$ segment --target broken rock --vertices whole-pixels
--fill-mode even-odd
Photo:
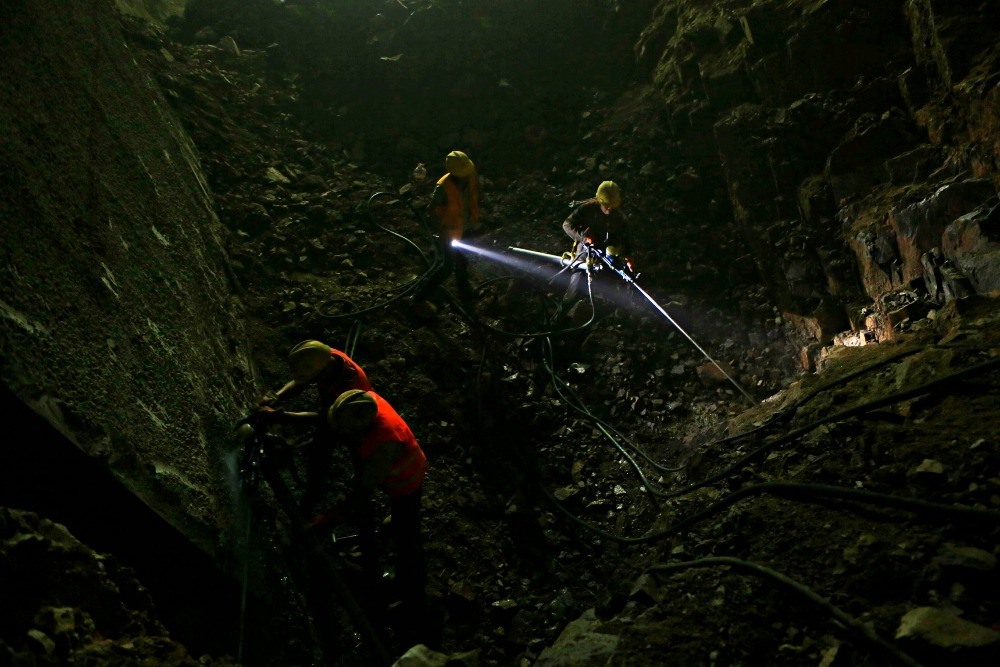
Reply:
[[[991,646],[995,647],[1000,646],[1000,632],[960,618],[943,610],[931,607],[921,607],[912,610],[903,616],[896,634],[896,639],[906,639],[923,642],[942,649],[955,650],[986,647]]]

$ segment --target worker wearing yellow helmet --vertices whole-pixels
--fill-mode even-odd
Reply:
[[[456,280],[456,285],[460,298],[465,302],[470,302],[473,296],[468,274],[468,259],[451,244],[478,229],[480,213],[479,204],[478,175],[474,164],[464,151],[452,150],[445,158],[446,173],[437,181],[428,209],[437,226],[439,257],[427,278],[413,299],[418,300],[430,295],[454,272]]]
[[[319,405],[321,410],[328,408],[341,393],[349,389],[363,389],[367,390],[372,388],[364,370],[345,353],[317,340],[305,340],[292,347],[287,357],[293,378],[277,391],[266,394],[259,402],[260,406],[274,405],[282,400],[298,396],[309,386],[316,385],[319,396]]]
[[[608,180],[600,184],[594,197],[579,204],[563,223],[563,230],[574,240],[574,252],[578,251],[580,243],[589,242],[603,251],[610,246],[624,253],[626,230],[626,221],[620,210],[622,202],[622,193],[620,188],[615,182]]]
[[[575,258],[586,253],[588,244],[612,257],[624,258],[628,247],[627,238],[627,221],[620,209],[622,202],[622,190],[614,181],[606,180],[598,186],[595,196],[578,204],[563,223],[563,230],[573,241],[572,253]],[[573,297],[580,282],[582,273],[574,271],[567,297]]]
[[[300,503],[304,511],[310,511],[318,501],[322,493],[327,471],[332,461],[332,453],[327,441],[325,413],[338,397],[347,390],[371,390],[372,386],[364,370],[345,353],[317,340],[305,340],[292,347],[287,356],[292,379],[276,391],[269,392],[259,399],[255,419],[261,423],[297,423],[314,429],[313,439],[307,447],[307,472],[305,492]],[[284,402],[300,395],[310,386],[316,386],[318,397],[315,410],[294,412],[287,411],[282,407]]]
[[[327,445],[346,447],[353,463],[352,487],[346,498],[331,510],[313,520],[313,529],[329,528],[343,521],[349,521],[357,529],[360,544],[362,577],[359,583],[366,588],[361,600],[372,623],[381,626],[385,620],[386,604],[393,601],[384,589],[376,529],[382,522],[376,520],[373,496],[378,489],[388,496],[391,516],[389,526],[395,545],[395,587],[401,603],[401,623],[393,628],[407,646],[428,641],[425,559],[421,543],[420,512],[423,482],[428,466],[427,460],[411,429],[389,402],[374,392],[353,389],[340,394],[326,413],[330,437]]]

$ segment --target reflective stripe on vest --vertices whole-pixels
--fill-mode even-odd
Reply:
[[[410,494],[420,488],[428,466],[426,458],[409,427],[388,402],[371,390],[370,395],[375,398],[378,408],[376,423],[372,429],[364,438],[358,451],[358,456],[362,462],[368,459],[378,445],[387,442],[398,442],[404,444],[404,450],[400,457],[391,464],[388,474],[380,483],[380,488],[390,496],[398,497]]]
[[[443,235],[450,240],[460,240],[463,234],[465,221],[463,216],[462,193],[450,173],[441,177],[437,182],[444,190],[446,197],[446,204],[441,207],[436,207],[435,211],[441,225]],[[467,180],[466,194],[468,198],[468,211],[469,221],[473,224],[478,221],[479,214],[478,201],[478,183],[474,172]]]
[[[427,464],[425,456],[421,449],[417,446],[404,452],[403,456],[390,469],[390,473],[382,483],[382,487],[389,496],[402,496],[415,492],[421,485],[427,469]]]

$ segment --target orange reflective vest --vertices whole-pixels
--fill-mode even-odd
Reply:
[[[368,379],[364,370],[345,353],[336,349],[331,349],[331,358],[338,360],[341,365],[342,371],[338,380],[335,384],[318,386],[322,406],[330,406],[343,392],[353,389],[368,391],[372,389],[372,385]]]
[[[449,173],[441,177],[437,183],[444,191],[446,198],[445,204],[441,206],[434,206],[433,210],[440,223],[442,235],[451,240],[458,240],[462,238],[466,219],[473,227],[478,221],[479,215],[477,178],[475,172],[466,179],[467,186],[465,194],[467,198],[467,210],[463,211],[463,193],[456,182],[455,178]]]
[[[388,402],[371,390],[370,395],[375,398],[378,408],[375,424],[370,432],[366,434],[356,455],[361,466],[373,453],[379,445],[388,442],[398,442],[404,445],[402,453],[390,466],[387,475],[380,483],[380,488],[388,495],[394,497],[409,495],[420,488],[428,467],[425,456],[410,428]]]

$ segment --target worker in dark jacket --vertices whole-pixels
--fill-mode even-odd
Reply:
[[[343,392],[352,389],[371,391],[372,387],[364,370],[345,353],[316,340],[306,340],[293,347],[288,354],[288,361],[292,371],[292,379],[277,391],[269,392],[258,401],[258,416],[270,423],[301,423],[313,427],[315,431],[308,453],[306,489],[300,504],[303,511],[310,513],[318,501],[324,488],[332,460],[332,452],[327,443],[329,436],[324,416],[329,408]],[[298,412],[287,412],[279,406],[281,402],[302,394],[310,385],[315,385],[319,394],[316,411]]]
[[[326,514],[313,520],[314,527],[332,526],[349,519],[358,530],[362,555],[362,568],[370,594],[365,601],[376,622],[385,612],[382,585],[382,569],[379,563],[375,535],[376,520],[372,500],[377,489],[389,496],[391,512],[391,533],[396,545],[395,582],[406,626],[396,628],[397,635],[406,643],[421,641],[426,619],[425,564],[420,535],[420,508],[423,482],[428,466],[426,458],[410,428],[389,403],[375,392],[352,389],[340,395],[326,413],[332,439],[331,446],[336,442],[345,445],[351,453],[354,469],[351,490],[346,500]]]
[[[621,211],[622,195],[620,187],[614,181],[604,181],[599,185],[595,197],[578,205],[563,223],[563,230],[574,242],[571,252],[574,261],[586,261],[589,244],[609,256],[624,261],[627,245],[627,221]],[[564,300],[570,300],[575,297],[584,274],[582,271],[574,271],[570,281],[570,285]]]
[[[438,180],[429,205],[429,212],[436,223],[438,260],[427,279],[414,297],[414,301],[419,301],[432,294],[454,272],[459,296],[464,302],[471,302],[473,296],[468,274],[468,260],[461,252],[452,246],[452,242],[460,240],[465,236],[478,230],[480,213],[479,204],[478,177],[474,163],[464,152],[456,150],[450,152],[445,159],[446,173]]]

